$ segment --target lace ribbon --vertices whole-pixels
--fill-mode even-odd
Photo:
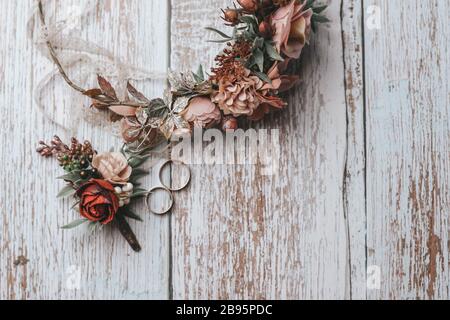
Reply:
[[[58,20],[53,16],[46,16],[46,27],[41,26],[38,16],[38,8],[37,1],[27,21],[27,31],[29,39],[35,42],[37,48],[47,59],[51,61],[46,42],[50,41],[57,52],[59,60],[68,74],[75,69],[83,76],[79,83],[86,83],[91,76],[100,74],[110,79],[115,79],[121,85],[124,93],[127,80],[141,81],[146,80],[160,80],[164,82],[167,78],[167,74],[143,69],[124,62],[110,51],[91,42],[82,39],[76,36],[81,22],[86,20],[95,11],[98,1],[88,0],[76,5],[66,17]],[[92,124],[98,126],[104,122],[106,116],[93,108],[82,110],[76,113],[77,119],[73,119],[71,128],[57,121],[52,113],[47,110],[42,100],[42,94],[60,73],[55,69],[49,72],[39,81],[34,94],[34,99],[38,108],[50,122],[65,130],[74,131],[80,117]],[[36,38],[34,31],[37,27],[39,31]],[[44,6],[51,1],[42,1]]]

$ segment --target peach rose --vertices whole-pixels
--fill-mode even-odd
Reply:
[[[196,97],[190,100],[189,104],[185,110],[182,114],[183,118],[190,123],[194,125],[194,127],[201,128],[210,128],[217,124],[221,121],[222,117],[221,113],[218,107],[212,102],[210,98],[202,96],[203,97]]]
[[[95,155],[92,162],[92,166],[102,175],[104,179],[114,185],[125,185],[129,181],[132,171],[132,169],[124,155],[122,153],[114,152],[107,153],[103,153],[98,155]]]
[[[275,33],[273,38],[276,47],[279,52],[284,54],[288,57],[298,59],[305,45],[309,40],[311,32],[311,19],[313,15],[312,9],[304,10],[306,3],[306,1],[301,4],[296,4],[296,0],[292,0],[291,3],[285,6],[281,7],[272,15],[271,20],[272,27]]]

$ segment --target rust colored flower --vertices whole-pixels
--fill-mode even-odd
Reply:
[[[80,199],[80,205],[79,207],[81,215],[90,221],[95,222],[99,222],[104,225],[108,224],[113,221],[119,208],[119,201],[116,195],[115,195],[113,186],[108,182],[104,180],[92,179],[77,190],[77,195]]]
[[[109,152],[95,155],[92,162],[92,166],[100,173],[105,180],[115,185],[125,185],[129,180],[132,172],[132,168],[130,167],[126,158],[122,153],[114,152]]]
[[[271,108],[279,109],[283,108],[286,104],[282,99],[278,97],[278,93],[286,91],[293,87],[298,82],[298,76],[284,75],[280,74],[285,71],[289,62],[289,58],[282,62],[275,62],[274,64],[268,72],[268,76],[271,80],[271,83],[265,83],[257,93],[260,104],[254,112],[249,118],[253,121],[259,121],[268,113],[273,109]]]
[[[298,59],[305,45],[309,40],[311,32],[311,20],[313,13],[312,9],[304,10],[306,3],[306,1],[298,5],[296,1],[292,0],[288,5],[280,7],[272,16],[271,21],[272,27],[274,31],[274,35],[273,39],[276,47],[279,52],[284,54],[288,57]]]
[[[229,43],[227,48],[220,55],[216,56],[215,60],[217,64],[217,67],[211,69],[212,73],[210,80],[216,83],[223,81],[233,81],[244,76],[248,72],[244,66],[242,61],[246,61],[252,52],[252,45],[249,41],[240,40],[233,43]]]
[[[212,102],[210,98],[206,97],[196,97],[191,99],[188,106],[182,114],[183,118],[195,127],[200,128],[210,128],[219,123],[220,123],[222,116],[220,111],[218,107]]]

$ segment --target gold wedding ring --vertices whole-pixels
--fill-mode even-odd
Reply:
[[[189,184],[191,180],[191,172],[189,166],[188,166],[182,162],[174,160],[167,160],[167,161],[163,163],[160,169],[159,174],[159,178],[160,182],[166,189],[171,191],[174,192],[180,191],[186,188]],[[188,176],[184,182],[181,186],[182,187],[170,187],[164,184],[162,175],[163,173],[164,168],[171,164],[180,165],[185,167],[188,171]]]
[[[153,187],[148,193],[145,199],[146,205],[149,211],[157,215],[164,215],[168,213],[172,208],[174,204],[174,200],[172,192],[168,189],[164,187]],[[150,199],[151,197],[156,191],[162,191],[166,192],[169,196],[170,202],[168,206],[162,210],[158,211],[152,208]]]

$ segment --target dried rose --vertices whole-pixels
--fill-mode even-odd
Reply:
[[[119,209],[119,198],[115,195],[113,186],[108,182],[104,180],[92,179],[77,190],[77,195],[80,199],[80,205],[79,207],[81,215],[90,221],[95,222],[99,222],[105,225],[113,221],[117,212]]]
[[[279,8],[271,17],[271,23],[275,34],[274,35],[273,40],[277,49],[280,53],[284,53],[288,57],[298,59],[305,45],[309,40],[311,32],[311,20],[313,13],[312,9],[304,10],[306,5],[306,1],[302,4],[297,4],[297,2],[293,0],[290,4]]]
[[[220,123],[222,116],[220,111],[218,107],[212,102],[210,98],[202,96],[191,99],[187,107],[182,114],[183,118],[190,123],[195,127],[200,128],[210,128],[219,123]]]
[[[218,82],[219,90],[212,96],[212,101],[218,105],[225,115],[233,115],[234,117],[245,116],[251,116],[258,107],[261,102],[258,98],[258,90],[264,86],[264,82],[256,76],[251,74],[250,70],[246,69],[244,74],[237,78],[229,80],[226,77]]]
[[[95,155],[92,162],[92,166],[100,173],[105,180],[115,185],[125,185],[129,181],[132,171],[132,169],[124,155],[122,153],[112,152],[107,153],[103,153],[98,155]]]
[[[258,9],[258,5],[257,0],[237,0],[239,4],[245,11],[249,13],[253,13],[257,11]]]
[[[286,59],[282,62],[275,62],[274,64],[268,72],[268,76],[271,80],[271,83],[266,83],[258,92],[258,98],[261,103],[251,116],[249,118],[253,121],[258,121],[262,119],[266,114],[270,112],[272,108],[279,109],[283,108],[286,104],[282,99],[277,96],[278,93],[286,91],[293,87],[298,81],[298,76],[284,75],[279,75],[286,69],[290,59]]]

